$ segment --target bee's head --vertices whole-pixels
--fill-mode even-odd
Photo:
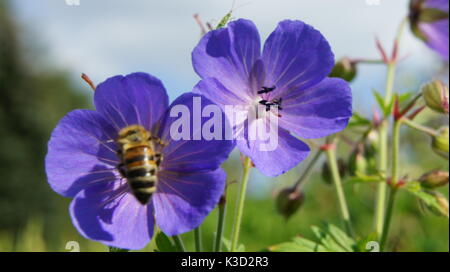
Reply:
[[[139,125],[134,125],[123,128],[119,133],[118,140],[118,142],[121,144],[134,143],[138,143],[146,140],[149,138],[149,134],[147,130],[143,127]]]

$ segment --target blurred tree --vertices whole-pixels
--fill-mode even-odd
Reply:
[[[67,209],[67,205],[57,205],[63,200],[52,192],[46,181],[44,166],[46,147],[51,131],[59,119],[70,110],[86,106],[85,99],[70,83],[66,74],[42,67],[34,70],[30,68],[33,60],[24,58],[19,36],[19,30],[9,12],[8,1],[0,0],[0,154],[0,231],[12,231],[17,234],[31,217],[42,216],[43,222],[53,222],[53,224],[47,224],[46,233],[50,234],[55,226],[53,217],[58,209]]]

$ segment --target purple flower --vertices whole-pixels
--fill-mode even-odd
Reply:
[[[448,61],[449,57],[449,0],[411,0],[410,5],[410,12],[409,16],[412,30],[414,34],[425,42],[428,46],[439,54],[440,54],[443,59]]]
[[[202,94],[214,102],[226,108],[227,105],[240,105],[250,109],[263,106],[263,110],[255,121],[243,120],[234,121],[233,116],[226,112],[235,129],[238,147],[242,153],[251,158],[258,169],[267,176],[277,176],[294,167],[309,155],[309,147],[291,134],[291,132],[303,138],[320,138],[340,131],[346,127],[352,114],[350,88],[344,80],[333,78],[327,78],[334,65],[334,57],[329,45],[320,32],[300,21],[282,21],[266,41],[262,53],[259,34],[254,24],[248,20],[241,19],[230,23],[226,28],[209,32],[202,39],[192,53],[194,69],[202,79],[193,91]],[[266,140],[249,137],[249,129],[255,124],[267,121],[268,118],[275,118],[278,122],[278,129],[270,130],[269,137],[278,138],[278,144],[274,150],[268,151],[261,150],[261,144]]]
[[[66,115],[55,128],[48,144],[48,153],[46,159],[46,168],[49,185],[58,193],[67,197],[73,197],[70,207],[70,215],[75,226],[82,235],[110,246],[129,249],[141,249],[152,239],[155,223],[166,235],[175,235],[189,231],[198,226],[209,212],[214,208],[224,190],[226,175],[219,166],[228,156],[233,147],[231,141],[215,140],[173,140],[170,136],[170,126],[177,118],[170,115],[170,110],[175,106],[183,105],[192,111],[194,97],[201,97],[192,93],[185,94],[176,99],[170,107],[165,89],[160,81],[154,77],[143,73],[137,73],[124,76],[111,77],[96,88],[94,99],[96,110],[75,110]],[[156,190],[146,205],[141,204],[133,194],[130,185],[120,172],[117,140],[119,131],[131,125],[140,125],[152,135],[153,152],[163,155],[156,173]],[[202,99],[202,108],[212,104],[208,99]],[[196,135],[199,131],[193,131],[190,120],[190,135]],[[200,118],[202,125],[208,118]]]

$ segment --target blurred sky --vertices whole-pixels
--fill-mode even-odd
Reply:
[[[97,84],[111,76],[139,71],[149,72],[163,80],[172,101],[181,93],[190,91],[199,79],[191,67],[191,52],[200,38],[200,30],[191,15],[199,13],[204,21],[209,21],[215,24],[233,7],[233,0],[80,0],[80,6],[70,6],[65,2],[74,0],[14,0],[12,4],[16,19],[25,30],[23,38],[29,49],[34,47],[45,48],[40,57],[35,61],[39,70],[39,63],[50,64],[69,71],[75,84],[80,84],[87,93],[91,90],[78,78],[82,72],[88,74]],[[374,46],[375,35],[390,49],[398,26],[403,17],[407,14],[408,0],[236,0],[233,18],[248,18],[255,22],[264,40],[276,26],[278,22],[284,19],[300,19],[312,25],[323,33],[331,44],[337,58],[344,56],[372,58],[379,58]],[[439,58],[411,34],[407,28],[402,44],[402,55],[408,56],[399,69],[399,78],[398,91],[416,90],[420,84],[432,78],[440,68]],[[385,69],[382,65],[372,66],[364,65],[361,70],[357,79],[353,84],[354,104],[355,109],[369,115],[374,105],[371,93],[374,88],[383,93]]]
[[[45,49],[45,60],[69,71],[75,80],[82,84],[78,79],[81,72],[87,73],[96,83],[116,74],[125,74],[136,71],[144,71],[155,75],[162,79],[172,99],[183,92],[190,91],[198,79],[191,66],[191,52],[200,37],[199,29],[192,17],[193,13],[199,13],[204,21],[216,22],[233,7],[233,0],[80,0],[80,6],[71,6],[66,3],[74,0],[14,0],[13,6],[19,22],[31,35],[24,37],[28,45],[41,44]],[[249,18],[255,22],[264,40],[276,26],[278,22],[284,19],[300,19],[312,25],[323,33],[330,42],[337,57],[346,56],[377,58],[377,53],[374,49],[374,37],[377,36],[390,48],[397,26],[407,11],[408,0],[236,0],[234,18]],[[406,62],[408,67],[426,70],[420,74],[424,81],[432,72],[430,68],[437,59],[422,43],[417,41],[407,30],[403,44],[403,54],[411,54]],[[365,67],[354,85],[356,108],[359,102],[369,103],[365,96],[373,87],[382,90],[383,82],[383,67]]]

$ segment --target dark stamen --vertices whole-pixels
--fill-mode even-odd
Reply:
[[[269,101],[262,99],[263,100],[259,101],[259,104],[264,105],[266,107],[266,111],[270,111],[272,105],[278,108],[278,110],[282,110],[281,104],[282,102],[282,98],[279,99],[275,99],[269,102]]]
[[[262,87],[262,90],[261,90],[256,93],[259,94],[269,93],[275,90],[276,89],[275,85],[274,87]]]

